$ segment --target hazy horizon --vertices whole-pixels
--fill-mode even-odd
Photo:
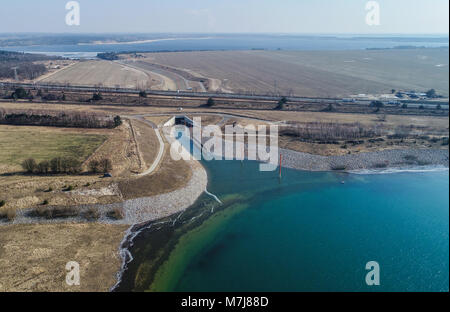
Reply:
[[[94,1],[80,0],[80,26],[66,26],[66,1],[54,0],[29,1],[23,0],[3,2],[0,14],[0,33],[64,33],[87,34],[116,33],[153,34],[157,33],[190,34],[198,33],[207,34],[334,34],[346,35],[353,34],[376,35],[411,35],[448,34],[449,24],[449,2],[445,0],[398,0],[394,1],[378,0],[380,11],[380,25],[369,26],[366,22],[366,8],[367,0],[284,0],[282,4],[278,1],[270,0],[233,0],[223,1],[191,0],[173,0],[169,2],[160,0],[123,2],[107,0],[98,0]]]
[[[117,32],[119,31],[111,32],[82,32],[84,31],[76,32],[40,32],[25,31],[21,32],[0,32],[0,35],[15,35],[38,34],[47,35],[45,34],[56,35],[115,35],[113,34],[121,35],[127,35],[125,34],[134,35],[188,35],[190,34],[195,35],[272,35],[295,36],[389,36],[403,36],[407,37],[416,36],[420,37],[433,36],[449,37],[450,33],[400,33],[306,33],[302,33],[262,32]]]

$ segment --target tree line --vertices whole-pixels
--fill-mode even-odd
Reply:
[[[0,78],[15,79],[16,72],[19,79],[34,79],[43,74],[47,72],[46,66],[42,64],[38,64],[32,63],[36,61],[59,59],[63,59],[59,57],[51,57],[44,55],[24,53],[5,51],[0,51]]]
[[[0,124],[15,125],[44,126],[61,127],[84,128],[114,128],[120,126],[122,123],[120,116],[111,117],[109,116],[101,116],[93,114],[69,112],[63,112],[55,114],[30,112],[7,113],[4,111],[0,110]]]
[[[22,162],[22,167],[27,173],[32,174],[78,174],[82,172],[82,162],[75,158],[71,157],[56,157],[48,161],[49,160],[44,160],[38,163],[34,158],[28,158]],[[89,168],[91,173],[105,173],[109,172],[113,169],[111,160],[108,158],[104,158],[100,160],[92,160],[89,164]]]
[[[322,141],[331,140],[341,140],[365,138],[369,138],[382,135],[382,129],[378,126],[364,126],[359,123],[353,123],[345,124],[321,122],[309,122],[295,125],[282,129],[279,134],[283,135],[297,137],[304,140]]]

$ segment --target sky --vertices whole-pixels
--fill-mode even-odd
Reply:
[[[66,26],[66,0],[0,0],[0,33],[19,32],[36,32],[111,33],[115,32],[134,33],[291,33],[326,34],[448,34],[449,24],[449,0],[378,0],[380,11],[380,25],[366,25],[366,6],[367,0],[125,0],[78,0],[80,7],[80,25]]]

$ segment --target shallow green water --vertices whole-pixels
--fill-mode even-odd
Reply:
[[[139,235],[131,251],[136,258],[125,275],[121,290],[192,291],[449,291],[449,171],[363,175],[349,174],[305,172],[285,169],[281,181],[275,172],[264,173],[258,171],[258,164],[253,162],[221,161],[205,163],[210,180],[208,189],[225,202],[221,208],[206,196],[186,212],[177,226],[172,226]],[[381,271],[381,285],[369,287],[365,282],[365,264],[370,261],[378,261]],[[160,244],[158,251],[148,247]],[[200,214],[194,221],[188,222],[192,217]],[[245,196],[236,199],[235,194]],[[211,206],[216,208],[211,214]]]

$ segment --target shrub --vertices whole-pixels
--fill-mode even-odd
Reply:
[[[21,87],[20,87],[16,89],[15,90],[12,95],[12,98],[17,99],[25,99],[29,98],[29,93],[27,93],[25,89]]]
[[[325,112],[330,112],[334,111],[334,108],[332,104],[331,103],[324,109],[322,110]]]
[[[286,97],[282,97],[278,102],[276,108],[274,109],[280,110],[284,109],[284,107],[287,103],[288,101]]]
[[[118,127],[118,126],[122,125],[122,121],[120,116],[115,116],[113,122],[114,120],[114,127]]]
[[[98,220],[100,217],[100,213],[98,209],[93,207],[90,207],[85,213],[84,215],[86,219],[91,220]]]
[[[70,173],[75,174],[81,172],[82,168],[81,169],[82,164],[81,163],[78,159],[71,157],[66,158],[56,157],[58,158],[53,158],[50,162],[50,168],[53,173]]]
[[[50,162],[46,161],[41,161],[37,166],[37,171],[42,174],[47,174],[50,170]]]
[[[436,93],[435,89],[431,89],[426,92],[426,96],[429,98],[434,98],[436,97]]]
[[[206,105],[206,106],[211,107],[215,105],[215,102],[213,98],[211,97],[209,98],[208,99]]]
[[[0,200],[0,207],[6,206],[4,205],[6,204],[5,200]]]
[[[106,173],[112,171],[112,169],[113,169],[111,160],[107,158],[105,158],[101,160],[99,164],[100,164],[100,169],[102,173]]]
[[[28,173],[32,173],[36,170],[37,166],[36,161],[32,158],[30,158],[23,161],[22,164],[23,169],[27,171]]]
[[[89,166],[90,171],[93,173],[99,173],[100,171],[100,162],[96,160],[91,160],[93,161],[90,161],[88,166]]]
[[[71,157],[67,158],[63,158],[62,161],[62,165],[63,173],[67,173],[76,174],[81,172],[82,168],[81,169],[82,164],[78,159]]]
[[[47,219],[60,218],[65,218],[78,216],[79,212],[76,208],[72,207],[52,207],[40,206],[35,209],[34,208],[33,214]]]
[[[47,199],[43,201],[42,205],[48,205],[49,203],[49,201]]]
[[[62,164],[61,166],[62,160],[62,158],[60,157],[55,157],[57,158],[53,158],[50,162],[50,166],[51,170],[53,173],[57,173],[61,172]]]
[[[64,192],[68,192],[73,190],[75,188],[71,185],[68,186],[63,189]]]
[[[102,93],[94,93],[91,100],[94,101],[99,101],[103,99],[103,98],[101,94]]]
[[[147,96],[146,92],[142,90],[142,91],[139,92],[139,97],[146,98]]]
[[[120,220],[124,218],[124,213],[123,209],[119,208],[114,208],[114,209],[108,212],[107,214],[108,218],[114,219],[116,220]]]
[[[6,220],[11,221],[15,219],[16,215],[16,209],[15,209],[11,207],[6,209],[0,210],[0,219],[8,219]]]

